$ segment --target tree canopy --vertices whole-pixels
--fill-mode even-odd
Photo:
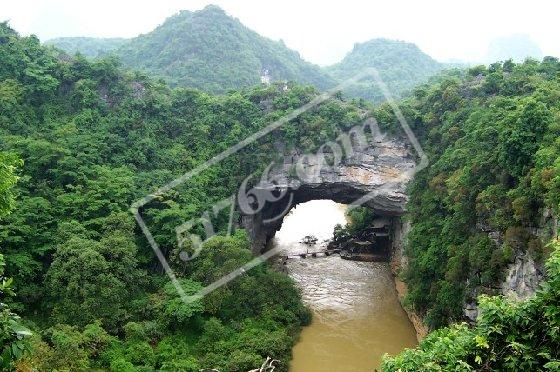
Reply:
[[[71,58],[52,48],[41,46],[36,37],[21,37],[5,24],[0,24],[0,134],[2,210],[13,209],[11,214],[0,217],[0,237],[6,277],[12,277],[16,296],[9,301],[11,311],[19,313],[34,333],[29,342],[33,351],[17,361],[16,368],[36,368],[40,370],[94,368],[121,370],[156,369],[197,371],[201,368],[241,371],[260,366],[268,355],[281,361],[280,370],[287,370],[293,344],[301,327],[311,319],[292,280],[263,264],[194,304],[185,304],[178,296],[128,209],[134,202],[319,95],[315,88],[290,84],[259,86],[215,96],[192,89],[173,88],[137,72],[124,69],[113,57],[91,60],[79,55]],[[191,262],[178,261],[175,227],[190,219],[197,218],[216,202],[232,195],[247,176],[260,171],[281,155],[275,147],[279,141],[287,148],[311,149],[360,121],[362,106],[332,98],[185,183],[143,207],[141,212],[187,293],[192,293],[251,259],[249,243],[244,230],[236,230],[233,236],[225,237],[228,215],[218,215],[214,225],[219,236],[205,243],[201,256]]]
[[[286,47],[283,42],[271,40],[260,35],[246,27],[238,20],[229,16],[220,8],[214,5],[210,5],[196,12],[182,11],[170,17],[153,31],[125,41],[88,38],[67,38],[50,40],[49,43],[72,54],[78,51],[85,55],[90,55],[102,47],[105,51],[105,55],[115,53],[126,66],[145,71],[154,76],[162,78],[171,85],[200,89],[212,93],[224,93],[261,83],[261,77],[266,71],[272,81],[292,81],[302,84],[310,84],[322,89],[333,86],[335,81],[317,66],[303,60],[298,53]]]
[[[419,87],[411,98],[402,102],[401,109],[422,143],[430,161],[430,166],[418,173],[410,186],[409,218],[412,225],[406,251],[409,261],[408,269],[401,273],[409,288],[407,302],[434,328],[462,320],[464,303],[475,301],[479,294],[497,294],[506,269],[517,257],[528,255],[540,266],[549,253],[548,240],[555,235],[552,216],[559,214],[560,190],[560,122],[558,101],[560,64],[556,58],[546,58],[542,63],[532,60],[516,65],[510,61],[472,68],[465,74],[450,74],[434,85]],[[398,129],[397,121],[388,105],[382,105],[375,111],[379,121],[387,130]]]

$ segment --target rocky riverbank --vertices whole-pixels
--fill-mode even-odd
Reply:
[[[404,254],[404,246],[406,235],[410,229],[410,223],[401,221],[401,219],[396,218],[392,220],[391,228],[392,242],[391,250],[390,267],[399,300],[409,319],[413,325],[416,331],[416,337],[419,342],[429,334],[429,329],[424,323],[421,316],[404,306],[404,301],[407,291],[406,284],[398,277],[402,269],[407,263],[406,257]]]

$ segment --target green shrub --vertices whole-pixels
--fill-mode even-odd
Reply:
[[[479,301],[480,314],[474,327],[470,328],[465,324],[458,324],[431,332],[416,349],[408,349],[395,357],[383,356],[382,371],[469,371],[473,370],[482,371],[490,370],[511,371],[556,371],[560,365],[560,240],[555,240],[550,245],[553,251],[546,264],[548,278],[534,298],[521,302],[517,302],[500,297],[480,296]]]

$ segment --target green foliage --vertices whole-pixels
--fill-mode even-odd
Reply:
[[[11,192],[16,183],[18,178],[15,173],[16,167],[22,165],[21,161],[13,154],[0,152],[0,217],[5,215],[13,209],[14,205],[13,193]]]
[[[370,208],[358,206],[347,211],[346,215],[348,222],[345,226],[338,224],[334,227],[332,243],[336,245],[343,244],[352,238],[361,237],[368,234],[367,230],[371,225],[375,217],[374,210]]]
[[[92,361],[96,358],[110,345],[117,340],[108,334],[102,327],[98,321],[81,328],[64,324],[59,324],[42,331],[42,340],[38,337],[34,337],[31,342],[32,352],[17,363],[18,370],[71,370],[90,369],[96,367],[96,363]]]
[[[115,330],[127,319],[127,314],[132,311],[130,299],[133,298],[144,280],[145,273],[138,268],[136,246],[134,242],[132,217],[124,213],[110,215],[103,222],[103,232],[98,242],[83,236],[71,234],[69,238],[57,246],[53,259],[45,279],[53,310],[53,316],[57,322],[74,324],[83,326],[97,319],[102,321],[109,330]]]
[[[534,298],[521,302],[507,300],[502,297],[481,296],[479,309],[481,313],[474,328],[470,328],[465,324],[458,324],[432,332],[422,341],[417,349],[409,349],[394,358],[384,356],[382,371],[484,371],[489,370],[512,371],[528,370],[533,371],[557,371],[560,365],[560,243],[557,239],[551,243],[552,254],[546,263],[548,279]]]
[[[179,295],[173,283],[169,283],[164,286],[163,309],[163,314],[166,319],[168,324],[181,326],[182,325],[186,325],[198,314],[203,313],[204,307],[200,301],[185,303],[184,301]],[[193,295],[202,289],[202,285],[189,279],[182,279],[178,282],[186,295]]]
[[[225,93],[231,90],[250,86],[260,83],[262,74],[268,69],[272,81],[295,81],[302,84],[311,84],[323,89],[334,85],[334,81],[318,67],[305,61],[295,52],[286,47],[283,42],[272,41],[259,35],[228,15],[217,6],[211,5],[197,12],[183,11],[170,17],[153,31],[128,40],[117,39],[65,38],[51,40],[46,42],[72,54],[78,51],[87,56],[96,56],[113,53],[120,57],[126,66],[146,71],[155,76],[163,78],[172,85],[195,88],[214,93]]]
[[[20,317],[12,311],[8,304],[4,303],[8,298],[16,295],[12,289],[13,279],[4,276],[5,264],[4,256],[0,252],[0,368],[4,370],[11,369],[13,362],[21,357],[28,348],[25,338],[31,334],[21,323]],[[15,174],[16,166],[21,165],[21,161],[14,155],[0,152],[0,217],[4,216],[10,212],[14,205],[12,190],[18,180]]]
[[[349,220],[347,227],[349,231],[349,233],[354,235],[364,230],[370,226],[375,216],[373,208],[361,207],[357,207],[349,210],[347,214],[347,217]]]
[[[439,63],[424,53],[415,44],[385,39],[376,39],[363,43],[355,44],[353,50],[340,62],[325,69],[339,81],[351,78],[367,68],[375,68],[378,72],[381,79],[387,86],[393,97],[397,98],[405,96],[417,85],[428,81],[428,79],[440,72],[445,66]],[[369,78],[348,88],[345,93],[351,97],[361,98],[378,103],[385,101],[385,96],[376,82]]]
[[[560,93],[560,62],[550,57],[541,63],[529,61],[519,65],[508,62],[473,68],[464,76],[448,76],[433,86],[417,88],[413,97],[402,102],[401,109],[429,157],[430,166],[417,174],[409,189],[410,199],[408,208],[412,225],[406,250],[410,262],[403,274],[409,289],[407,301],[415,311],[425,316],[426,321],[433,329],[463,319],[462,309],[464,301],[472,301],[480,293],[495,294],[505,268],[515,256],[528,251],[538,262],[546,257],[542,236],[534,236],[534,227],[540,227],[551,237],[555,233],[541,217],[550,211],[557,216],[560,211],[558,182],[560,154],[560,107],[556,98]],[[388,107],[382,105],[374,113],[383,128],[396,131],[398,126]]]
[[[466,361],[470,350],[477,350],[474,332],[469,329],[467,325],[463,324],[456,324],[448,328],[437,330],[432,332],[422,341],[417,349],[407,349],[396,357],[392,359],[387,356],[383,358],[382,370],[387,371],[465,371],[472,370]]]
[[[113,57],[91,61],[79,55],[72,59],[40,45],[36,37],[20,37],[5,24],[0,26],[0,151],[7,166],[0,169],[9,173],[6,185],[13,185],[14,166],[18,165],[19,183],[11,189],[18,203],[11,214],[1,217],[0,236],[7,277],[12,277],[17,295],[8,304],[33,324],[33,352],[18,361],[21,368],[52,369],[164,370],[213,368],[240,370],[259,367],[268,355],[282,361],[280,370],[287,370],[293,344],[302,325],[311,321],[292,280],[262,264],[197,302],[185,304],[168,281],[153,251],[127,209],[132,203],[311,100],[320,94],[312,87],[274,85],[256,87],[217,96],[182,88],[172,89],[137,72],[124,71]],[[238,229],[232,237],[218,236],[208,241],[198,259],[186,263],[177,259],[176,227],[208,210],[214,203],[232,195],[247,176],[256,175],[277,157],[274,145],[280,140],[289,149],[311,150],[360,121],[362,107],[332,98],[190,180],[187,184],[152,201],[140,211],[187,293],[193,293],[253,258],[244,232]],[[230,210],[218,215],[214,221],[216,233],[225,235]],[[97,332],[100,339],[94,346],[86,339],[91,332]]]
[[[20,317],[11,311],[7,304],[3,302],[8,298],[15,295],[12,289],[12,278],[8,278],[4,277],[4,268],[5,264],[3,255],[0,253],[0,367],[4,370],[10,370],[13,365],[13,362],[22,357],[24,353],[28,350],[28,346],[26,337],[31,335],[30,331],[21,324]]]
[[[80,53],[87,57],[100,57],[114,51],[127,42],[127,39],[119,38],[104,38],[82,37],[61,37],[48,40],[43,44],[47,45],[51,45],[64,51],[69,54],[73,55],[77,53]]]

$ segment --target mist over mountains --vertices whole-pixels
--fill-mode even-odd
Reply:
[[[314,86],[320,90],[326,90],[370,67],[376,68],[381,78],[396,99],[405,96],[415,87],[445,69],[457,67],[458,63],[440,63],[422,51],[415,44],[402,41],[379,38],[358,44],[338,63],[323,68],[306,61],[295,51],[290,49],[281,41],[273,41],[244,26],[238,19],[230,16],[217,6],[210,5],[199,11],[182,11],[168,18],[151,32],[130,39],[112,38],[66,37],[49,40],[44,44],[52,45],[70,54],[78,52],[88,57],[95,58],[112,54],[117,56],[126,67],[141,70],[155,77],[161,78],[172,86],[190,87],[217,94],[265,82],[290,81]],[[484,63],[512,58],[516,61],[523,61],[527,55],[541,60],[542,53],[537,45],[527,37],[518,36],[494,40]],[[345,90],[345,94],[352,98],[361,98],[377,103],[384,101],[385,97],[373,80],[365,80]]]
[[[527,35],[519,34],[515,35],[511,35],[498,38],[492,40],[489,45],[484,60],[485,63],[492,63],[498,61],[503,61],[511,58],[515,63],[520,63],[529,58],[533,58],[539,60],[543,59],[544,55],[538,44]]]
[[[106,49],[105,54],[111,52],[118,56],[127,67],[144,70],[154,76],[163,78],[171,85],[192,87],[214,93],[223,93],[229,90],[254,85],[260,82],[262,75],[273,81],[290,80],[313,85],[320,89],[325,89],[334,85],[334,81],[317,66],[303,60],[298,53],[288,48],[281,42],[270,40],[247,28],[236,19],[227,15],[222,9],[216,6],[208,6],[198,12],[182,11],[170,17],[166,21],[151,32],[129,40],[114,50]],[[57,39],[48,42],[69,52],[79,48],[76,44],[70,48]]]
[[[312,85],[321,90],[330,88],[368,67],[375,67],[394,95],[400,96],[406,91],[441,70],[444,66],[425,54],[414,44],[385,39],[375,39],[365,43],[356,44],[353,50],[338,64],[323,68],[303,60],[298,53],[285,46],[283,42],[270,40],[251,30],[216,6],[208,6],[198,12],[182,11],[168,18],[165,22],[149,33],[130,39],[111,38],[103,39],[84,37],[66,37],[49,40],[45,44],[52,45],[70,54],[78,52],[86,56],[95,58],[111,54],[118,56],[125,66],[144,71],[154,76],[162,78],[171,85],[191,87],[214,93],[220,93],[269,81],[291,81]],[[384,100],[382,95],[371,81],[359,84],[346,92],[350,96],[378,102]]]
[[[108,53],[116,51],[119,47],[128,42],[128,39],[124,38],[106,38],[84,37],[59,37],[61,38],[52,39],[45,42],[46,45],[52,45],[72,55],[76,53],[80,53],[87,57],[95,58],[100,57]]]

